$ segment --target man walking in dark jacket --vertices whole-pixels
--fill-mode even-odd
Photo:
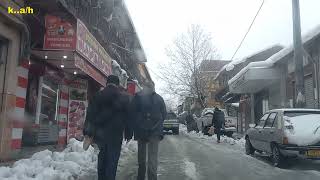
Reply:
[[[217,107],[216,107],[213,115],[212,122],[213,125],[215,129],[215,132],[217,136],[217,142],[220,143],[221,129],[223,128],[225,121],[225,117],[223,112]]]
[[[135,125],[134,130],[134,135],[136,140],[138,140],[138,162],[139,166],[138,173],[138,180],[145,180],[146,168],[147,170],[148,180],[157,180],[158,154],[158,147],[159,143],[163,138],[163,122],[165,118],[167,113],[165,104],[163,98],[155,92],[153,82],[147,82],[144,86],[143,90],[136,94],[131,103],[133,116]],[[146,158],[148,154],[148,162],[146,162]]]
[[[84,135],[92,137],[94,142],[98,145],[100,151],[98,157],[98,180],[115,180],[118,162],[120,154],[123,137],[123,133],[126,127],[130,127],[129,124],[129,96],[121,92],[119,88],[119,80],[117,76],[111,75],[107,77],[107,83],[105,88],[102,91],[98,92],[90,102],[88,107],[84,130]],[[128,142],[132,137],[132,132],[127,128],[125,132],[125,138]]]

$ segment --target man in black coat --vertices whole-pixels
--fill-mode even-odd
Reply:
[[[145,178],[146,170],[147,168],[148,180],[157,180],[158,154],[158,147],[159,143],[163,138],[163,123],[167,113],[165,104],[163,99],[160,95],[155,92],[153,82],[146,82],[142,91],[136,94],[132,101],[131,105],[132,109],[132,116],[134,120],[134,135],[136,140],[138,140],[138,163],[139,167],[137,180],[144,180]],[[148,153],[148,163],[146,161],[147,151]]]
[[[129,96],[121,91],[118,86],[119,86],[119,78],[113,75],[109,75],[107,79],[107,83],[105,88],[97,93],[94,97],[90,102],[88,107],[84,130],[84,135],[92,137],[94,142],[98,145],[100,151],[98,157],[98,180],[114,180],[116,175],[118,160],[119,160],[124,130],[125,132],[125,138],[128,142],[132,137],[132,131],[130,130],[129,115]]]
[[[220,143],[221,129],[223,128],[225,121],[225,119],[224,112],[223,112],[217,107],[216,107],[213,115],[212,122],[213,125],[215,129],[215,132],[217,136],[217,142]]]

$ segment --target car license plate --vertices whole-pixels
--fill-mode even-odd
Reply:
[[[320,150],[310,150],[305,153],[305,154],[310,157],[320,157]]]

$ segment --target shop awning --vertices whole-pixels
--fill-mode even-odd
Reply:
[[[233,81],[229,81],[229,89],[231,93],[235,93],[239,94],[246,93],[253,93],[257,92],[270,85],[278,81],[280,76],[280,72],[276,69],[272,67],[250,67],[245,70],[247,71],[241,71],[231,80]]]
[[[39,59],[43,60],[50,64],[59,68],[63,69],[63,71],[72,74],[83,75],[87,75],[94,79],[95,80],[100,84],[105,87],[106,81],[106,75],[102,74],[99,70],[94,67],[86,60],[80,55],[76,52],[72,51],[63,51],[55,50],[57,51],[49,50],[32,50],[32,54]],[[60,66],[63,65],[63,68]]]

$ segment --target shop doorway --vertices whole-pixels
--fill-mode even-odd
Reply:
[[[36,124],[39,124],[39,128],[38,141],[39,144],[46,143],[54,143],[58,141],[58,136],[59,134],[58,125],[59,93],[59,84],[53,81],[47,76],[42,76],[44,77],[40,77],[39,84],[39,93],[37,105],[36,120]]]
[[[56,145],[58,141],[59,135],[59,129],[58,125],[60,96],[60,88],[59,81],[52,77],[52,71],[45,71],[48,73],[41,73],[44,71],[43,67],[35,64],[31,64],[28,77],[29,80],[27,92],[26,113],[28,116],[28,121],[25,125],[22,139],[23,143],[23,147],[39,145]]]

